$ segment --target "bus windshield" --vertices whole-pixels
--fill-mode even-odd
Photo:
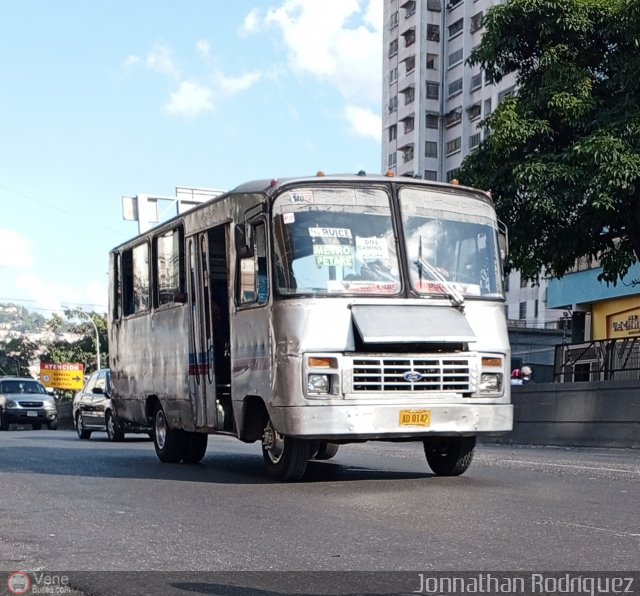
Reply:
[[[431,295],[438,294],[491,297],[502,297],[502,276],[499,255],[497,223],[492,205],[481,200],[475,200],[467,194],[462,195],[455,192],[412,188],[408,187],[400,190],[399,199],[411,287],[418,293]]]
[[[402,288],[396,252],[396,243],[388,194],[381,189],[346,187],[315,187],[286,191],[276,199],[273,210],[277,289],[282,294],[348,294],[391,295],[398,294]]]

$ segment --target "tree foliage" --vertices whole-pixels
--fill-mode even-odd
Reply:
[[[528,278],[534,279],[541,270],[560,277],[568,271],[579,257],[599,258],[603,268],[601,279],[614,283],[623,278],[631,265],[640,259],[640,0],[509,0],[490,9],[484,17],[485,34],[479,47],[471,54],[469,63],[483,67],[490,82],[498,82],[508,73],[517,71],[517,93],[502,102],[482,124],[488,133],[479,147],[465,159],[458,177],[465,184],[491,190],[499,215],[510,228],[511,262]]]
[[[106,316],[94,312],[88,313],[77,308],[64,310],[64,317],[55,314],[48,322],[49,329],[56,331],[64,330],[73,334],[81,335],[80,339],[70,342],[66,340],[58,340],[51,343],[40,357],[41,361],[56,363],[63,363],[68,362],[84,364],[85,371],[94,371],[96,367],[96,329],[97,327],[100,349],[100,367],[106,367],[108,362],[108,341]],[[95,328],[88,318],[95,322]]]

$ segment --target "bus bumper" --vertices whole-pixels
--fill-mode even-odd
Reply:
[[[272,420],[277,429],[285,435],[311,439],[360,440],[417,438],[439,435],[498,435],[511,431],[513,427],[513,404],[437,404],[425,406],[409,405],[368,405],[333,405],[289,407],[273,407],[271,411]],[[400,421],[402,412],[407,411],[428,412],[428,426],[403,426]]]

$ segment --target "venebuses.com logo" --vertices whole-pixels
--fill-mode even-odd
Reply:
[[[30,572],[18,571],[9,575],[7,579],[7,587],[10,594],[17,596],[40,594],[69,594],[72,590],[69,584],[69,578],[67,575],[53,574],[41,572]]]
[[[13,572],[7,579],[7,586],[10,593],[16,595],[23,595],[28,593],[31,587],[31,581],[29,575],[25,572]]]

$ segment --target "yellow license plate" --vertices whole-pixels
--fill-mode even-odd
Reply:
[[[425,427],[429,427],[431,420],[431,410],[400,410],[400,426]]]

